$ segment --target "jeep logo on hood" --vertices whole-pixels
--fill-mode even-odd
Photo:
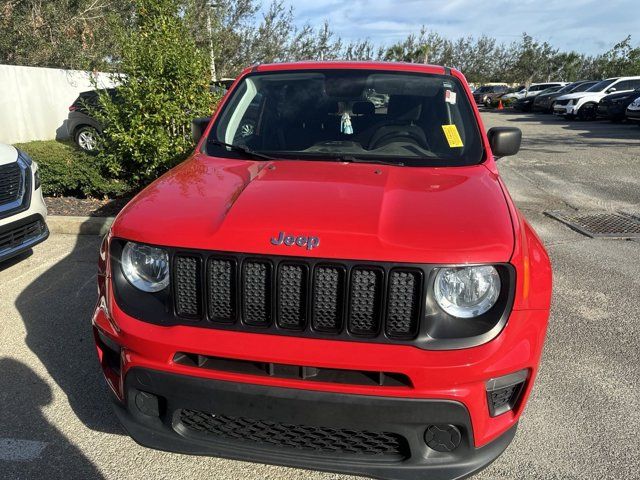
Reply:
[[[290,234],[283,232],[279,232],[278,236],[271,238],[271,244],[276,245],[280,245],[291,246],[295,245],[299,247],[306,247],[307,250],[311,250],[319,246],[320,240],[318,237],[301,235],[295,236],[297,235]]]

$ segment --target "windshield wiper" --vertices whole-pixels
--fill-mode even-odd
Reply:
[[[402,162],[385,160],[381,159],[359,157],[351,155],[338,155],[334,156],[331,156],[331,158],[342,162],[357,163],[382,164],[386,165],[399,166],[404,166],[406,165]]]
[[[254,151],[246,147],[240,145],[236,145],[227,143],[217,140],[210,140],[208,143],[223,147],[226,147],[234,151],[242,153],[246,156],[251,158],[265,160],[277,160],[276,158]]]

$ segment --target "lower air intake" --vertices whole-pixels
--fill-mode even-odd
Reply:
[[[178,412],[179,423],[191,432],[213,439],[244,441],[306,451],[313,453],[343,455],[356,455],[381,456],[388,460],[402,460],[408,456],[408,445],[404,437],[393,433],[361,431],[334,428],[297,425],[240,417],[213,414],[195,410],[183,409]]]

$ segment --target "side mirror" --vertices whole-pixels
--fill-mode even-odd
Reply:
[[[194,142],[198,143],[201,138],[211,119],[211,117],[199,117],[192,120],[191,131]]]
[[[513,127],[493,127],[487,132],[490,146],[494,156],[499,158],[502,157],[514,155],[519,151],[522,137],[521,129]]]
[[[607,88],[606,93],[608,93],[609,94],[617,91],[618,90],[614,87],[612,87],[608,89]]]

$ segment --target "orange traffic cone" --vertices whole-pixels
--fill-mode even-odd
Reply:
[[[503,104],[501,99],[500,98],[498,105],[497,110],[503,110],[504,108]]]

